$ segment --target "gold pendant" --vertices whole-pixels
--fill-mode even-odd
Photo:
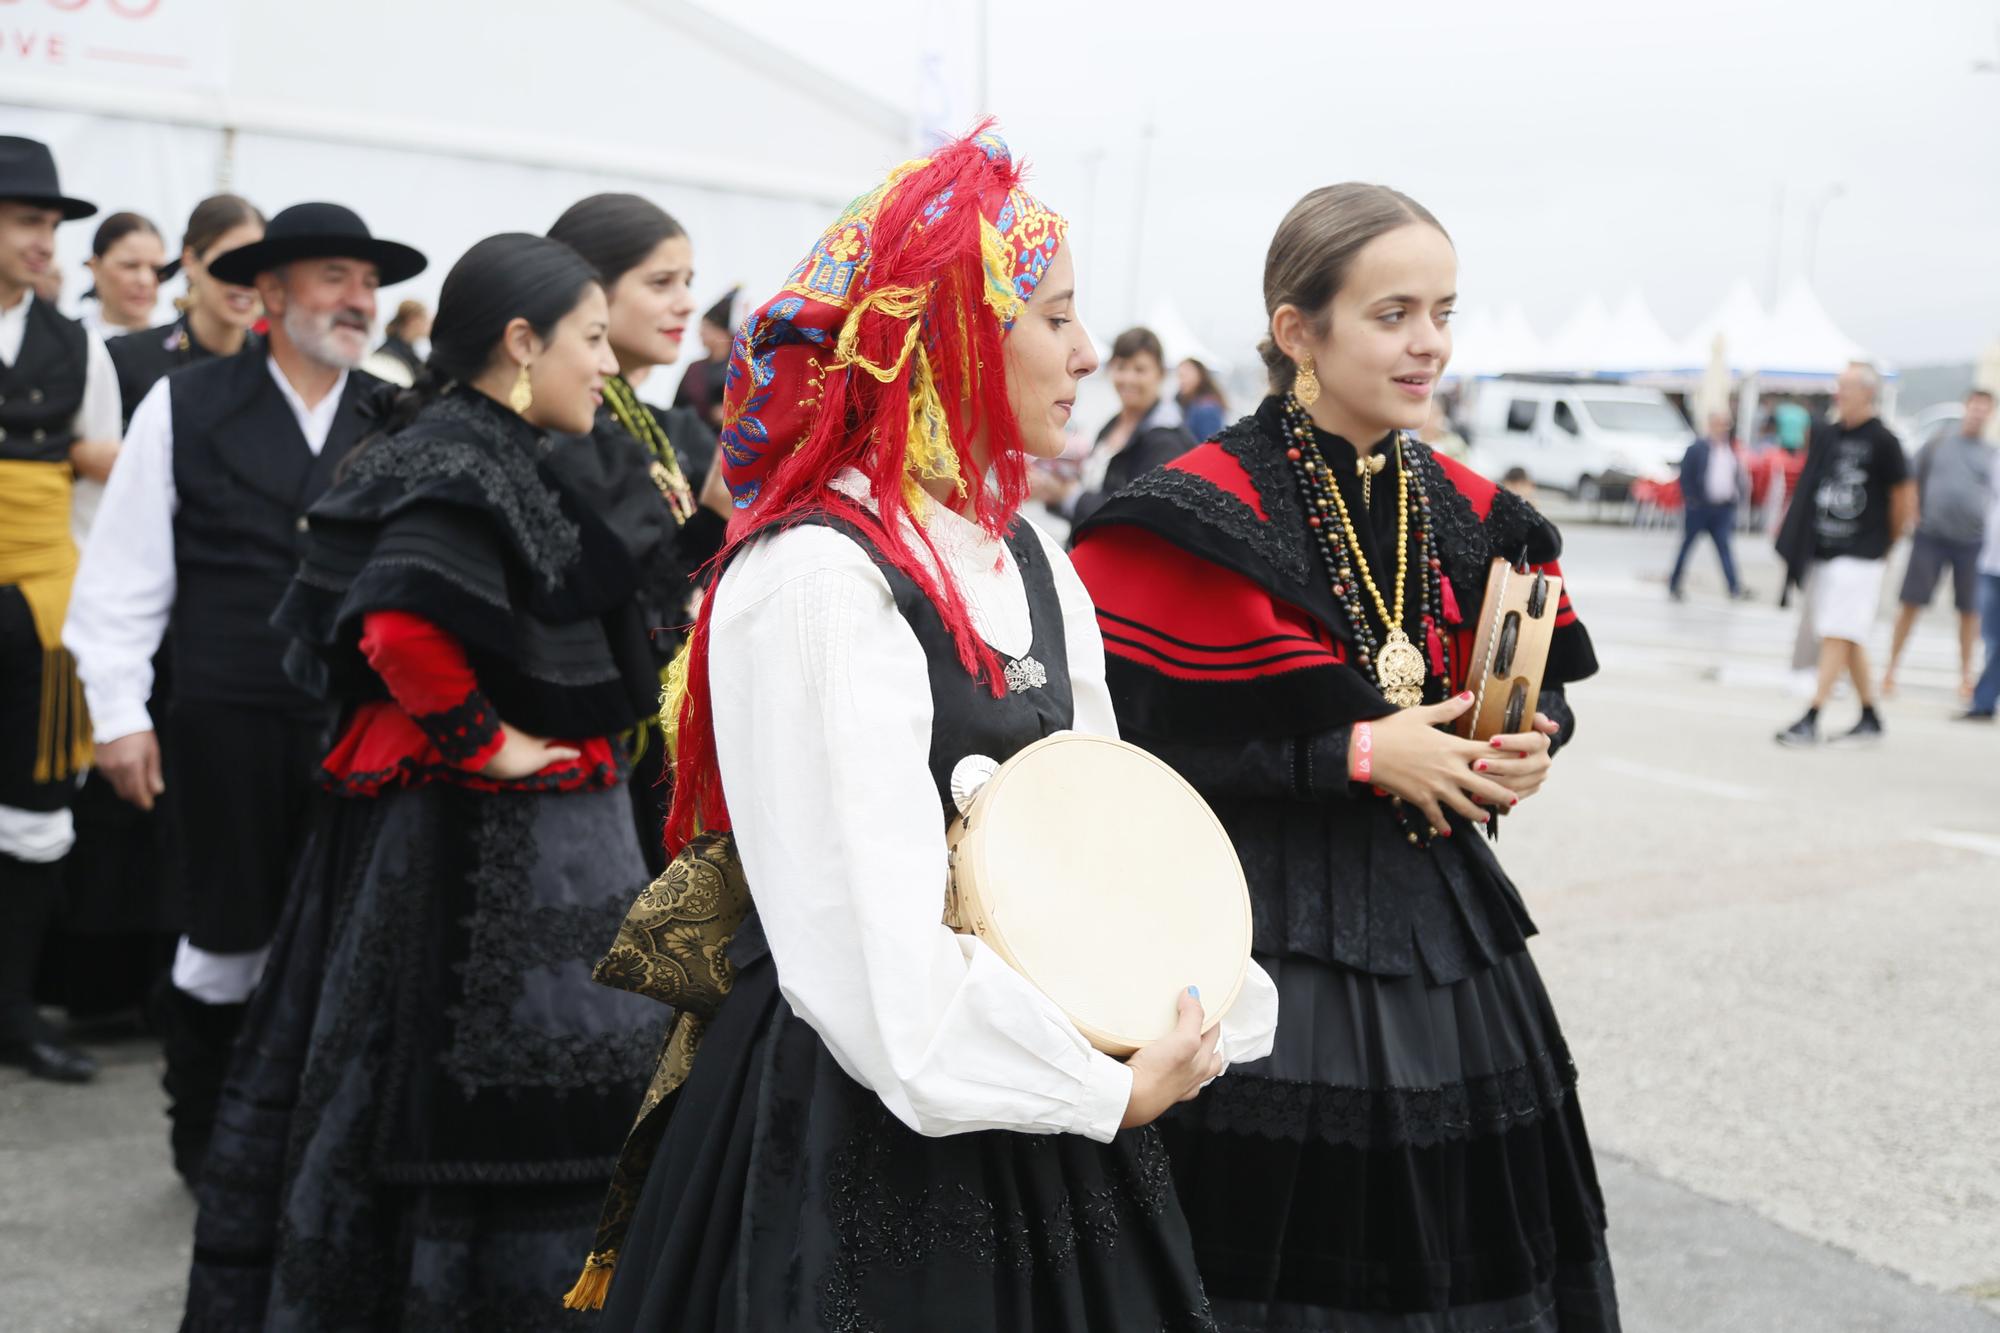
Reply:
[[[1410,708],[1421,704],[1422,688],[1427,674],[1423,655],[1400,626],[1390,630],[1375,660],[1377,680],[1386,699],[1398,708]]]

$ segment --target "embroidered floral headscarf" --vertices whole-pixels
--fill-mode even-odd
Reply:
[[[962,594],[935,557],[920,560],[927,483],[948,482],[966,513],[997,538],[1011,526],[1026,495],[1026,462],[1006,389],[1002,343],[1063,243],[1067,222],[1021,188],[1022,170],[988,122],[927,158],[905,163],[842,211],[775,295],[756,309],[735,334],[727,374],[720,458],[737,510],[719,565],[756,533],[819,513],[833,514],[867,533],[885,556],[930,596],[953,639],[963,666],[997,693],[1005,689],[998,661],[975,632]],[[689,643],[685,694],[678,709],[676,793],[668,825],[669,850],[678,852],[699,828],[727,828],[707,708],[707,603]],[[868,478],[872,508],[830,489],[832,480],[851,467]],[[985,458],[976,457],[973,444],[983,436]]]
[[[732,496],[740,509],[755,505],[773,469],[807,439],[827,402],[843,396],[829,378],[859,373],[908,392],[905,465],[912,478],[964,482],[963,443],[952,434],[951,390],[968,388],[967,359],[980,351],[968,292],[953,289],[943,269],[951,258],[978,263],[979,303],[1004,335],[1032,295],[1066,234],[1067,221],[1018,186],[1021,174],[1002,139],[985,129],[942,148],[936,157],[905,162],[875,189],[852,201],[792,272],[781,290],[751,314],[735,334],[726,375],[721,453]],[[977,214],[978,227],[946,225],[966,209]],[[901,223],[910,234],[880,238]]]

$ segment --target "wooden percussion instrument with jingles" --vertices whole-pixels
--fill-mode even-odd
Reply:
[[[1525,732],[1533,728],[1563,585],[1561,578],[1496,559],[1492,562],[1465,687],[1476,695],[1474,704],[1454,724],[1459,735],[1471,740],[1487,740],[1500,734]]]
[[[1250,964],[1252,925],[1247,884],[1228,834],[1199,794],[1169,766],[1138,747],[1108,737],[1063,731],[1027,746],[998,767],[975,756],[957,765],[951,784],[960,815],[948,827],[950,877],[943,921],[956,932],[975,934],[1064,1011],[1094,1047],[1120,1059],[1172,1031],[1179,997],[1189,985],[1198,986],[1206,1030],[1220,1022],[1241,992]]]

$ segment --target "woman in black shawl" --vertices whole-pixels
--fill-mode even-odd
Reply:
[[[1073,559],[1097,607],[1121,733],[1170,761],[1208,798],[1234,839],[1252,889],[1256,956],[1279,984],[1276,1048],[1161,1124],[1220,1328],[1354,1333],[1603,1332],[1618,1327],[1602,1206],[1566,1046],[1525,941],[1535,927],[1483,834],[1544,782],[1552,753],[1575,729],[1563,686],[1596,670],[1589,637],[1564,598],[1534,728],[1485,745],[1440,731],[1471,705],[1467,660],[1491,561],[1501,559],[1555,572],[1561,538],[1528,504],[1414,440],[1449,357],[1457,257],[1435,217],[1382,186],[1340,185],[1309,193],[1278,228],[1265,269],[1272,398],[1210,442],[1134,482],[1083,525]]]
[[[588,265],[559,242],[513,234],[480,242],[444,283],[429,369],[311,514],[303,566],[274,619],[295,636],[287,669],[343,707],[341,738],[323,762],[324,797],[267,969],[240,1038],[203,1179],[187,1314],[188,1328],[575,1328],[558,1304],[659,1047],[663,1015],[653,1002],[593,985],[588,974],[646,876],[623,788],[628,769],[616,738],[656,690],[652,658],[620,638],[635,579],[625,548],[548,466],[565,433],[586,431],[613,365],[603,293]]]

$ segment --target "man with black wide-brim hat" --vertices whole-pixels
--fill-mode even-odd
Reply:
[[[123,798],[149,810],[157,798],[164,809],[183,927],[163,1016],[176,1169],[192,1182],[205,1151],[230,1044],[260,973],[299,847],[328,722],[321,705],[284,672],[285,637],[268,623],[296,568],[308,510],[367,429],[361,406],[385,386],[357,368],[368,353],[378,288],[416,276],[427,261],[409,246],[376,238],[353,210],[331,203],[305,203],[272,217],[263,239],[216,257],[209,270],[219,281],[256,286],[270,319],[267,342],[168,374],[137,406],[82,562],[65,634],[90,700],[100,768]],[[164,639],[169,645],[175,695],[160,719],[148,713],[153,656]]]
[[[70,807],[80,774],[90,763],[90,729],[74,667],[59,638],[79,559],[70,524],[77,477],[103,477],[118,447],[119,405],[115,370],[101,342],[34,294],[33,287],[53,271],[57,225],[94,215],[95,205],[63,194],[51,150],[36,140],[0,135],[0,1060],[47,1079],[81,1082],[96,1074],[96,1062],[64,1041],[33,1007],[33,976],[60,885],[60,863],[75,839]]]

